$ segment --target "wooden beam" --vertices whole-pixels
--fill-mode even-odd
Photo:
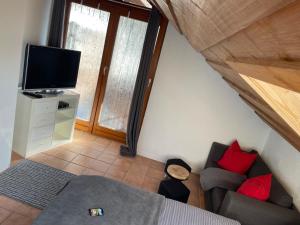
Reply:
[[[151,3],[155,5],[158,10],[167,18],[168,18],[168,19],[179,33],[182,32],[180,28],[178,26],[175,20],[174,19],[172,14],[167,3],[166,4],[165,0],[150,0]]]
[[[300,93],[300,61],[294,62],[270,60],[256,60],[252,59],[234,60],[231,59],[226,61],[229,66],[234,70],[241,75],[249,76],[250,77],[269,83],[282,87],[289,90],[295,91]]]
[[[223,77],[224,80],[234,89],[241,95],[243,95],[247,96],[262,105],[266,105],[267,103],[262,99],[257,97],[251,93],[234,83],[227,79],[228,78]]]
[[[168,4],[169,11],[170,11],[173,18],[175,22],[177,27],[178,27],[180,34],[181,34],[183,33],[177,17],[174,10],[171,0],[166,0],[167,6]]]
[[[276,120],[268,113],[257,105],[248,99],[241,95],[239,95],[244,102],[252,108],[254,109],[256,114],[265,122],[274,129],[278,131],[281,136],[289,141],[294,147],[300,151],[300,141],[299,137],[296,133],[292,132],[291,131],[289,127],[285,126],[285,124],[280,123],[280,120]]]
[[[299,137],[291,137],[291,135],[284,130],[286,129],[282,129],[282,127],[278,125],[279,124],[266,114],[263,114],[257,111],[254,112],[266,123],[272,128],[275,130],[285,139],[299,151],[300,151],[300,146]]]

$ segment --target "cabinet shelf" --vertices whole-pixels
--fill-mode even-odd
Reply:
[[[13,148],[17,153],[25,158],[37,153],[42,152],[57,146],[69,143],[72,139],[76,118],[76,112],[79,100],[79,95],[71,91],[65,91],[64,94],[55,96],[47,97],[39,99],[31,98],[25,95],[20,91],[18,94],[18,98],[14,133]],[[62,109],[56,109],[60,101],[68,103],[70,107]]]
[[[74,119],[74,118],[63,115],[65,114],[60,114],[58,113],[57,112],[56,119],[55,123],[58,124],[63,123],[69,121],[73,121]]]

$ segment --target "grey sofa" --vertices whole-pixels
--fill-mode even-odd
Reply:
[[[237,190],[227,190],[217,187],[204,192],[206,209],[210,211],[224,216],[230,218],[238,220],[243,225],[293,225],[300,224],[300,215],[293,205],[293,199],[286,191],[275,177],[273,175],[272,184],[269,201],[265,202],[259,201],[240,194],[235,192]],[[206,163],[205,168],[214,167],[218,167],[217,162],[229,146],[214,142],[212,146]],[[248,172],[247,175],[248,178],[266,174],[271,172],[260,156],[258,156],[255,162]],[[255,153],[257,152],[253,151],[251,152]]]

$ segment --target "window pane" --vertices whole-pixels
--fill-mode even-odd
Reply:
[[[138,70],[144,42],[147,27],[147,23],[125,17],[121,17],[119,23],[118,31],[114,48],[113,55],[107,82],[104,100],[101,110],[100,116],[98,121],[100,125],[114,130],[126,132],[128,115]]]
[[[106,36],[110,13],[100,10],[74,3],[72,3],[66,43],[66,48],[80,51],[82,52],[76,91],[80,93],[80,98],[77,116],[80,119],[89,121],[91,114],[96,88],[101,63],[103,50]]]

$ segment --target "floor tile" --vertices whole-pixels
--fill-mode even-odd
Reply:
[[[57,157],[48,156],[48,157],[43,163],[49,166],[62,170],[70,163],[68,162],[67,161],[56,158]]]
[[[64,171],[77,175],[82,175],[82,172],[87,168],[73,163],[71,163],[69,164],[65,167]]]
[[[139,188],[142,188],[143,180],[144,182],[144,177],[128,174],[127,173],[124,179],[123,178],[124,183],[125,183],[131,186]]]
[[[165,164],[164,163],[153,160],[152,159],[149,166],[152,168],[159,170],[164,170]]]
[[[123,144],[118,142],[113,141],[107,146],[106,151],[108,151],[116,155],[120,155],[120,146]]]
[[[114,178],[118,180],[123,180],[124,176],[125,178],[126,172],[127,171],[123,171],[119,168],[121,167],[117,167],[112,165],[108,170],[105,175],[107,177]]]
[[[68,147],[68,150],[75,153],[90,157],[96,159],[102,152],[102,150],[97,150],[89,147],[87,146],[75,145],[72,147]]]
[[[148,159],[142,156],[136,156],[134,160],[135,165],[136,164],[145,166],[150,167],[150,165],[152,161],[151,159]]]
[[[32,218],[28,216],[24,216],[16,213],[12,213],[1,225],[31,225],[33,221],[33,219]]]
[[[146,190],[150,192],[154,192],[157,193],[161,180],[149,177],[145,177],[144,181],[143,182],[142,187],[145,191]]]
[[[105,173],[108,169],[110,165],[101,161],[90,158],[85,156],[79,155],[73,160],[73,163],[77,164],[81,166],[87,167],[87,168],[95,170],[100,172],[104,172]]]
[[[6,218],[7,220],[7,218],[11,213],[12,212],[8,210],[3,208],[0,208],[0,223],[2,223]]]
[[[118,166],[122,171],[126,171],[126,173],[129,169],[131,165],[131,164],[132,163],[127,160],[122,158],[118,158],[120,159],[115,160],[113,164],[114,166]]]
[[[51,167],[53,167],[62,170],[70,163],[66,161],[55,157],[53,156],[42,153],[40,153],[28,158],[30,159],[37,162],[42,163]]]
[[[42,210],[36,208],[32,208],[29,213],[29,215],[32,219],[36,219],[40,214],[42,211]]]
[[[98,137],[93,141],[96,143],[105,147],[107,147],[111,142],[111,141],[105,138],[99,137]]]
[[[29,157],[30,160],[41,163],[45,162],[49,156],[45,154],[39,153],[34,155]]]
[[[164,178],[165,176],[165,174],[163,170],[161,169],[152,168],[150,167],[147,172],[146,175],[147,176],[153,178],[159,179],[160,180]]]
[[[29,215],[30,211],[32,208],[32,207],[28,205],[15,200],[2,195],[0,197],[0,207],[13,212],[18,212],[20,214],[25,215]]]
[[[58,148],[45,152],[45,154],[50,155],[63,160],[71,162],[78,154],[73,152],[69,151],[66,149],[62,147],[60,148]]]
[[[87,168],[81,172],[81,175],[96,176],[104,176],[105,173],[103,172],[98,171],[91,169]]]
[[[152,169],[150,168],[147,166],[146,166],[139,164],[132,163],[128,171],[129,174],[143,177],[145,176],[148,170],[148,169]]]
[[[115,155],[110,153],[110,152],[105,151],[97,157],[98,160],[111,164],[117,159],[117,155],[116,157]]]

